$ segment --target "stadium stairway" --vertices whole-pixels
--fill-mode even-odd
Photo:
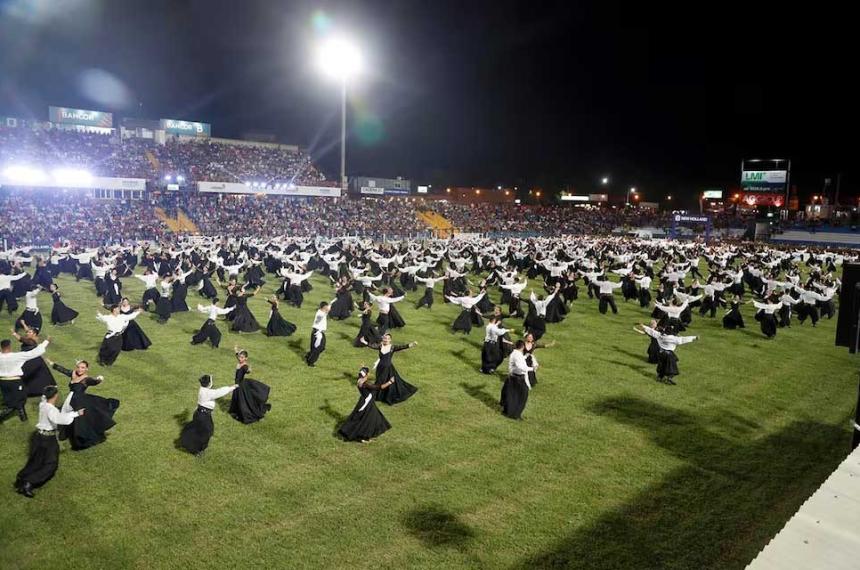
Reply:
[[[146,150],[145,155],[147,159],[153,168],[154,172],[158,173],[161,171],[160,164],[158,160],[155,156],[150,150]]]
[[[419,220],[432,229],[438,238],[445,239],[451,237],[457,233],[453,224],[447,219],[435,212],[427,210],[428,211],[419,211],[417,214]]]
[[[177,209],[177,218],[171,218],[163,208],[157,207],[155,209],[156,216],[167,225],[168,229],[174,233],[183,233],[198,234],[199,231],[196,225],[182,209]]]

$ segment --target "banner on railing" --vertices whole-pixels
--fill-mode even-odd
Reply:
[[[336,187],[304,186],[284,184],[280,185],[259,186],[240,183],[220,182],[198,182],[198,191],[202,193],[252,194],[316,197],[325,197],[336,198],[341,196],[341,189]]]

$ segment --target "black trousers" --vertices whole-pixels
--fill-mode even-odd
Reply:
[[[201,328],[192,338],[191,344],[200,344],[208,340],[210,341],[213,348],[217,348],[219,346],[222,336],[214,321],[208,319]]]
[[[18,310],[18,303],[16,299],[13,294],[11,289],[5,289],[0,292],[0,311],[5,301],[8,312],[11,314]]]
[[[417,305],[416,309],[420,308],[423,306],[427,306],[428,308],[432,308],[433,300],[433,292],[431,289],[427,289],[422,297],[419,301]]]
[[[143,295],[141,306],[146,310],[148,303],[152,302],[153,304],[157,304],[160,294],[156,288],[147,288]]]
[[[601,294],[599,300],[599,310],[601,314],[606,314],[607,310],[607,304],[612,310],[613,314],[617,314],[617,308],[616,304],[614,300],[614,295],[608,294]]]
[[[309,352],[305,356],[306,363],[310,366],[315,364],[326,347],[326,340],[325,333],[316,329],[312,329],[310,348]]]
[[[3,401],[6,407],[18,410],[23,409],[27,398],[27,393],[24,389],[22,380],[19,379],[15,380],[0,380],[0,395],[2,393]]]

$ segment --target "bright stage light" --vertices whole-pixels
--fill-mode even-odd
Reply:
[[[172,176],[170,175],[165,175],[164,177],[164,181],[167,182],[171,182],[172,180]]]
[[[601,181],[603,185],[604,185],[608,184],[609,180],[609,178],[607,177],[603,177]]]
[[[181,175],[180,175],[176,177],[177,183],[181,184],[185,182],[185,177]]]
[[[16,165],[5,168],[3,172],[4,178],[9,182],[16,184],[36,184],[46,180],[46,175],[43,171],[27,166]]]
[[[77,169],[57,169],[52,172],[53,179],[59,184],[70,186],[88,186],[92,180],[92,176],[88,171]]]
[[[319,69],[325,75],[338,80],[345,81],[359,74],[363,67],[363,60],[361,52],[351,41],[342,37],[334,37],[325,41],[318,49],[316,56],[316,62]]]

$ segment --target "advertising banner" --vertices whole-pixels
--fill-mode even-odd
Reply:
[[[787,170],[753,171],[745,171],[742,172],[741,185],[744,191],[751,192],[785,192],[787,180]]]
[[[204,137],[211,137],[211,125],[207,123],[169,119],[160,119],[161,128],[169,135]]]
[[[703,199],[723,199],[723,190],[707,190],[703,192]]]
[[[210,193],[249,194],[283,195],[288,196],[329,197],[337,198],[341,196],[341,189],[336,187],[301,186],[289,185],[278,187],[269,186],[264,188],[251,186],[240,183],[218,182],[198,182],[198,192]]]
[[[608,194],[589,194],[588,197],[590,202],[608,202]]]
[[[362,186],[359,192],[363,195],[382,195],[385,193],[385,189],[380,187],[380,188],[366,186]]]
[[[589,201],[589,195],[567,195],[561,195],[560,198],[561,201],[585,202]]]
[[[113,120],[112,113],[63,107],[49,106],[49,119],[51,123],[63,124],[80,125],[104,128],[111,128]]]
[[[101,177],[67,177],[59,178],[45,174],[38,177],[32,177],[25,181],[19,180],[14,177],[4,173],[0,173],[0,186],[43,188],[68,188],[91,189],[120,190],[146,190],[146,179]]]

